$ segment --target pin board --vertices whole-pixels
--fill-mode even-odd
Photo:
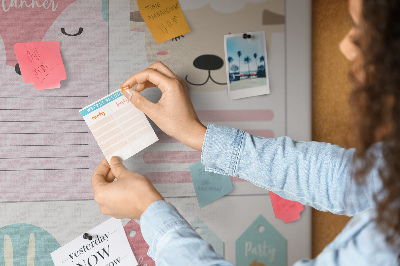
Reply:
[[[78,110],[115,91],[131,74],[141,71],[157,60],[162,61],[187,83],[195,109],[204,124],[213,123],[238,128],[262,137],[275,137],[287,135],[297,140],[311,140],[311,0],[224,1],[184,0],[179,1],[191,32],[157,45],[140,16],[133,0],[70,0],[65,1],[50,1],[43,5],[21,1],[4,1],[0,7],[0,88],[0,172],[0,264],[29,260],[41,265],[51,265],[49,254],[85,232],[107,220],[93,199],[90,177],[103,155]],[[200,209],[190,174],[189,165],[200,160],[200,153],[190,149],[168,137],[152,124],[159,141],[123,163],[129,168],[147,176],[167,200],[171,202],[205,239],[213,239],[224,258],[235,263],[239,254],[249,254],[246,262],[255,265],[269,265],[278,262],[286,262],[289,266],[299,259],[311,257],[311,209],[305,208],[299,220],[287,224],[275,218],[269,192],[236,178],[232,178],[233,192]],[[226,65],[224,57],[224,35],[265,31],[267,60],[260,61],[261,55],[250,54],[246,68],[268,64],[270,94],[234,100],[228,100]],[[15,43],[58,41],[67,79],[60,80],[60,88],[37,91],[32,83],[25,83],[14,51]],[[270,231],[279,240],[280,246],[273,246],[259,238]],[[217,67],[201,67],[193,61],[212,58],[216,63]],[[161,94],[157,89],[149,89],[144,93],[151,101],[157,101]],[[233,65],[245,58],[233,58]],[[13,257],[3,257],[12,250]],[[276,260],[271,254],[280,255]],[[257,234],[253,241],[248,238]],[[263,252],[256,252],[259,246]],[[51,243],[45,246],[40,243]]]
[[[140,71],[159,60],[165,64],[188,85],[190,96],[199,118],[205,125],[212,123],[242,129],[254,135],[265,137],[277,137],[287,135],[296,140],[311,140],[311,1],[278,0],[256,1],[199,1],[179,0],[180,5],[191,32],[157,44],[142,18],[136,1],[117,0],[110,3],[110,31],[109,60],[110,90],[115,90],[132,74]],[[174,204],[189,222],[198,218],[224,243],[224,258],[234,263],[237,259],[235,243],[260,215],[278,231],[287,244],[287,264],[291,265],[297,260],[311,257],[311,209],[306,207],[299,220],[286,224],[281,220],[275,218],[269,192],[237,178],[232,178],[233,191],[224,197],[202,208],[199,207],[189,168],[190,165],[200,160],[201,153],[184,146],[160,131],[155,124],[151,124],[159,138],[158,142],[124,162],[127,167],[147,176],[167,200]],[[245,49],[241,50],[241,57],[232,55],[233,62],[226,62],[224,48],[224,36],[240,35],[264,30],[265,34],[269,77],[270,94],[234,100],[228,100],[226,65],[241,64],[240,69],[254,68],[264,63],[260,60],[261,54],[249,53],[250,62],[244,63]],[[142,92],[146,97],[155,103],[160,98],[161,92],[154,87]],[[251,262],[264,263],[259,258],[255,257]],[[129,18],[130,24],[125,23]]]

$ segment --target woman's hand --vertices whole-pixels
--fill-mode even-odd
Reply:
[[[190,147],[195,149],[201,151],[206,131],[206,127],[202,124],[198,118],[190,99],[189,93],[186,84],[161,62],[157,62],[145,70],[133,75],[126,81],[122,84],[121,89],[123,93],[136,107],[147,115],[162,130],[167,134]],[[150,87],[157,87],[162,91],[162,96],[158,103],[153,103],[144,97],[140,92]],[[129,89],[136,85],[136,90]]]
[[[118,157],[112,157],[109,165],[106,159],[103,159],[96,169],[92,177],[92,184],[94,191],[94,200],[100,205],[100,209],[103,214],[112,216],[119,219],[126,218],[135,219],[139,219],[145,210],[155,201],[164,200],[160,193],[155,188],[149,180],[144,176],[127,170]],[[114,182],[113,182],[115,178],[118,179]]]

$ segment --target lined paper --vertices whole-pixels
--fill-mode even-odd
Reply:
[[[113,156],[117,156],[124,160],[132,156],[158,140],[158,138],[151,126],[145,115],[132,104],[129,101],[119,90],[80,110],[80,112],[108,161]]]

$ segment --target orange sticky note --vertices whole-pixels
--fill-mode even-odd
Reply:
[[[178,0],[137,0],[138,7],[142,17],[157,43],[157,44],[171,39],[187,33],[191,31],[186,21],[180,6]]]
[[[67,78],[63,62],[60,51],[60,42],[56,41],[39,41],[41,42],[16,43],[14,47],[16,55],[21,72],[22,77],[25,83],[32,83],[37,91],[38,90],[60,88],[60,81]]]

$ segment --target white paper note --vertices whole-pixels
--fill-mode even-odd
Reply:
[[[92,240],[84,239],[83,234],[67,244],[50,254],[51,255],[55,266],[110,266],[119,265],[134,266],[138,265],[128,241],[120,220],[112,218],[94,228],[87,233],[94,237]]]
[[[100,147],[108,162],[112,156],[117,156],[124,160],[132,156],[158,140],[158,138],[152,128],[145,115],[138,109],[119,91],[115,92],[84,108],[80,110],[80,112]]]

